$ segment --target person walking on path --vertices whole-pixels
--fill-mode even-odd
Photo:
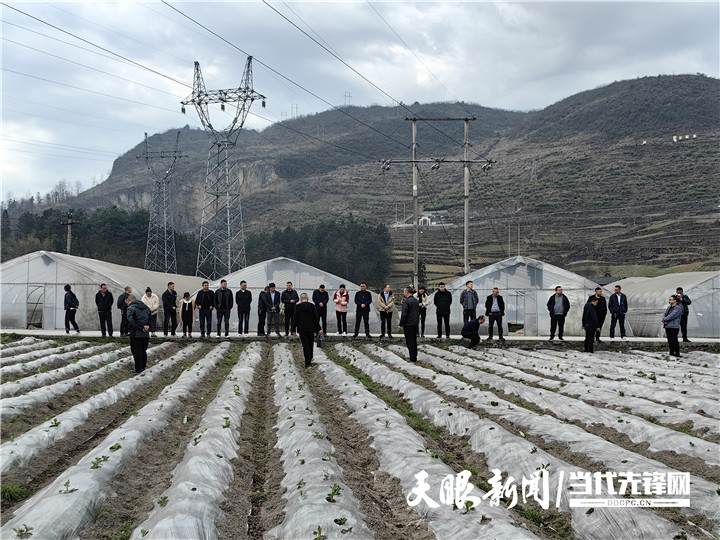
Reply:
[[[467,281],[465,290],[461,292],[460,299],[460,303],[463,307],[463,324],[467,323],[469,320],[476,319],[476,311],[478,304],[478,297],[477,292],[473,290],[473,281]]]
[[[418,300],[419,306],[419,310],[420,322],[418,332],[419,337],[424,338],[427,309],[431,304],[432,302],[426,292],[426,288],[424,286],[420,286],[414,296]]]
[[[69,334],[70,324],[71,324],[78,335],[80,333],[79,327],[75,319],[77,310],[79,307],[79,302],[76,295],[72,292],[70,284],[66,284],[64,287],[65,293],[64,299],[65,321],[65,326],[66,334]]]
[[[299,298],[300,302],[294,307],[295,322],[302,346],[305,364],[305,368],[312,367],[314,339],[315,334],[322,334],[323,331],[318,320],[317,312],[314,304],[310,303],[306,293],[302,293]]]
[[[404,298],[399,325],[399,329],[403,331],[410,361],[417,362],[417,341],[420,313],[420,308],[418,300],[413,295],[411,287],[405,287],[404,292]]]
[[[469,321],[464,325],[461,331],[462,337],[470,340],[470,342],[467,346],[468,349],[474,349],[476,345],[483,342],[479,337],[480,325],[485,322],[485,316],[480,316]]]
[[[443,322],[445,326],[446,338],[450,339],[450,329],[449,320],[451,311],[450,307],[452,303],[452,294],[448,291],[447,291],[444,283],[440,282],[434,296],[434,301],[436,308],[437,330],[437,339],[441,339],[442,336]]]
[[[164,313],[163,329],[164,337],[168,337],[168,327],[170,327],[171,336],[176,336],[176,329],[178,325],[177,318],[177,294],[174,282],[168,282],[167,289],[162,296],[162,301]]]
[[[249,322],[252,299],[252,292],[247,289],[247,284],[245,280],[240,281],[240,288],[235,295],[235,301],[237,308],[239,322],[238,325],[238,335],[248,337],[249,335]]]
[[[688,338],[687,329],[688,318],[689,312],[689,306],[692,302],[689,296],[685,295],[682,287],[678,287],[676,290],[676,295],[678,298],[678,302],[680,306],[682,311],[682,315],[681,319],[680,324],[681,333],[683,342],[691,342]]]
[[[387,330],[388,338],[392,338],[392,321],[395,303],[394,295],[389,284],[386,284],[382,292],[379,293],[378,298],[379,309],[381,324],[381,333],[380,338],[385,338],[386,326],[387,326]]]
[[[503,297],[499,293],[499,289],[495,286],[492,290],[492,294],[486,298],[485,307],[485,316],[490,318],[489,319],[488,341],[493,341],[493,325],[497,323],[498,333],[498,338],[501,342],[505,342],[503,335],[502,321],[505,313],[505,305]]]
[[[160,301],[157,295],[153,293],[150,287],[146,287],[146,294],[142,298],[142,302],[149,308],[150,312],[150,321],[149,319],[150,331],[151,337],[156,337],[157,315],[160,305]]]
[[[217,320],[217,338],[221,337],[221,332],[223,320],[224,320],[224,333],[225,337],[229,337],[229,324],[230,314],[233,307],[233,298],[232,291],[227,288],[227,281],[223,278],[220,283],[220,288],[215,291],[214,299],[215,301],[215,309]]]
[[[180,303],[181,307],[181,318],[183,329],[183,337],[192,337],[192,332],[194,319],[195,301],[191,299],[189,292],[185,292]]]
[[[669,304],[664,313],[662,319],[662,323],[665,329],[669,350],[669,355],[680,358],[680,353],[678,335],[680,330],[682,314],[682,308],[677,295],[672,295],[669,300]]]
[[[113,337],[112,310],[114,299],[112,293],[108,291],[107,285],[103,283],[95,297],[95,302],[97,307],[102,337],[106,337],[106,332],[111,339]]]
[[[344,284],[340,284],[338,291],[334,293],[333,301],[335,305],[337,324],[338,330],[337,335],[347,335],[347,314],[350,297],[348,292]]]
[[[621,338],[623,341],[626,335],[625,324],[625,319],[628,308],[628,303],[626,295],[621,292],[621,286],[617,284],[614,288],[614,292],[611,296],[608,303],[608,309],[611,315],[611,322],[609,334],[611,340],[614,340],[616,322],[619,323]]]
[[[550,336],[549,341],[553,340],[557,328],[557,334],[560,341],[564,341],[563,335],[565,319],[570,309],[569,299],[563,294],[562,286],[557,286],[555,289],[555,294],[551,296],[547,303],[547,309],[548,309],[551,321]]]
[[[325,288],[325,284],[321,284],[318,289],[313,292],[312,298],[312,302],[315,306],[324,334],[327,334],[327,305],[329,301],[329,295]]]
[[[598,322],[598,328],[601,329],[597,331],[595,339],[599,344],[601,341],[600,336],[603,325],[608,311],[606,299],[603,295],[603,290],[599,287],[595,287],[595,293],[589,297],[588,301],[590,301],[594,298],[598,300],[595,309],[597,314]]]
[[[123,293],[119,297],[116,305],[119,310],[120,308],[121,314],[120,335],[121,337],[128,336],[128,325],[126,313],[127,306],[125,301],[128,295],[132,293],[132,287],[128,285],[125,288]]]
[[[202,281],[202,288],[196,295],[196,306],[199,312],[200,329],[201,333],[201,338],[210,337],[212,330],[212,314],[215,304],[215,293],[209,289],[209,281]]]
[[[594,353],[593,347],[597,332],[598,332],[601,326],[598,319],[597,310],[597,306],[600,299],[593,294],[588,300],[584,307],[582,318],[582,327],[585,332],[584,352]]]
[[[269,286],[265,286],[262,292],[258,296],[258,314],[257,337],[265,337],[265,323],[267,315],[266,295],[269,290]]]
[[[134,373],[138,374],[143,372],[147,366],[147,350],[149,342],[150,318],[150,310],[146,304],[137,300],[135,296],[130,294],[126,299],[130,343],[130,347],[134,360]]]
[[[367,290],[367,286],[365,282],[360,283],[360,290],[355,295],[354,301],[356,305],[356,320],[355,325],[354,338],[357,338],[360,326],[361,318],[364,323],[365,335],[369,338],[371,337],[369,329],[369,318],[370,308],[372,301],[372,294]]]
[[[285,336],[292,334],[294,337],[296,334],[294,320],[294,314],[295,308],[299,300],[298,293],[293,288],[292,282],[287,282],[285,291],[281,295],[281,301],[284,307],[285,321],[284,323],[285,327]]]
[[[265,296],[265,303],[268,316],[267,325],[267,337],[270,337],[273,323],[275,327],[275,332],[278,337],[280,337],[279,328],[279,316],[281,300],[280,299],[280,293],[276,291],[275,283],[270,282],[269,289]]]

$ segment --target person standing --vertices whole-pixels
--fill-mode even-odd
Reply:
[[[404,298],[399,325],[399,329],[403,331],[410,361],[417,362],[417,341],[420,313],[420,308],[418,300],[413,295],[411,287],[405,287],[403,292]]]
[[[669,356],[680,357],[680,353],[678,335],[680,330],[682,314],[682,308],[677,295],[672,295],[669,300],[669,304],[664,313],[662,319],[662,323],[665,329],[669,350]]]
[[[599,344],[601,341],[600,336],[602,327],[606,318],[607,312],[607,303],[602,291],[601,287],[596,287],[594,294],[590,296],[588,300],[590,301],[594,298],[598,300],[595,308],[597,313],[598,325],[599,330],[596,333],[596,340]]]
[[[310,368],[312,365],[314,338],[315,334],[322,334],[323,332],[319,322],[316,310],[315,305],[309,302],[307,293],[302,293],[299,297],[300,302],[294,307],[295,326],[299,335],[303,350],[305,364],[305,368]]]
[[[172,336],[176,336],[176,329],[178,325],[177,318],[177,292],[174,290],[175,286],[174,282],[168,282],[167,289],[162,296],[162,301],[164,313],[164,318],[163,327],[164,337],[168,337],[168,328],[170,323],[170,331]]]
[[[233,298],[232,291],[227,288],[227,281],[223,278],[220,283],[220,288],[216,291],[214,296],[216,317],[217,317],[217,338],[221,337],[221,330],[223,319],[224,321],[225,338],[229,336],[229,324],[230,314],[233,307]]]
[[[150,318],[150,309],[144,302],[138,301],[134,295],[130,294],[126,299],[130,343],[130,347],[134,360],[134,373],[138,374],[143,372],[147,366],[147,350],[149,342]]]
[[[600,325],[597,313],[597,306],[599,302],[599,298],[593,294],[588,300],[584,307],[582,318],[582,327],[585,332],[584,352],[594,353],[593,347],[597,332],[599,332],[601,325]]]
[[[426,288],[424,286],[420,286],[414,296],[418,300],[419,308],[419,312],[420,322],[418,330],[418,335],[424,339],[426,317],[427,313],[427,308],[431,305],[431,301],[428,296],[426,292]]]
[[[156,337],[157,315],[160,305],[160,301],[158,296],[152,292],[151,288],[147,286],[146,293],[142,298],[142,302],[150,309],[150,315],[149,324],[151,337]]]
[[[128,285],[125,288],[123,293],[119,297],[117,303],[117,307],[121,312],[121,316],[120,335],[123,337],[128,335],[128,325],[126,313],[127,306],[125,302],[128,295],[132,293],[132,287]]]
[[[682,315],[681,319],[680,324],[681,333],[683,342],[691,342],[688,338],[687,331],[687,327],[689,311],[689,306],[692,302],[689,296],[685,295],[682,287],[678,287],[676,290],[676,295],[680,306],[682,311]]]
[[[460,299],[460,303],[463,307],[463,325],[469,321],[477,318],[476,315],[476,311],[478,304],[478,297],[477,292],[473,290],[473,281],[467,281],[465,290],[461,292]]]
[[[325,288],[325,284],[321,284],[318,289],[313,292],[312,298],[312,302],[315,306],[316,311],[318,314],[318,319],[321,324],[324,334],[327,334],[327,305],[329,301],[329,295]]]
[[[288,336],[290,332],[294,337],[296,334],[294,320],[294,313],[296,305],[299,300],[298,293],[293,288],[292,282],[287,282],[286,289],[281,296],[281,301],[284,307],[285,321],[285,336]]]
[[[72,292],[70,284],[66,284],[64,287],[65,293],[64,299],[65,323],[66,334],[69,334],[70,323],[78,335],[80,333],[79,327],[75,320],[76,313],[79,306],[79,302],[76,295]]]
[[[610,338],[612,341],[614,338],[616,321],[619,325],[622,340],[624,340],[626,335],[625,326],[625,317],[628,310],[628,303],[626,295],[621,292],[621,286],[617,284],[614,288],[614,292],[609,299],[608,308],[611,315]]]
[[[98,311],[100,326],[102,337],[106,337],[106,331],[112,339],[113,336],[112,313],[112,308],[114,301],[112,293],[108,291],[107,285],[103,283],[95,297],[95,301]]]
[[[493,340],[493,328],[494,324],[497,324],[498,334],[498,338],[501,342],[505,342],[503,335],[503,330],[502,323],[505,312],[505,305],[503,297],[499,293],[499,289],[495,286],[492,290],[492,294],[486,298],[485,307],[485,316],[489,318],[488,342]]]
[[[473,348],[483,341],[479,338],[480,325],[485,322],[485,316],[480,316],[465,323],[461,331],[462,337],[471,340],[467,346],[468,349],[475,349]]]
[[[265,304],[268,317],[267,326],[267,337],[270,336],[273,323],[275,327],[275,332],[278,337],[280,337],[279,328],[279,317],[281,300],[280,299],[280,293],[276,292],[275,283],[269,283],[269,289],[265,296]]]
[[[391,291],[390,285],[386,284],[382,292],[378,294],[378,298],[381,326],[381,333],[380,338],[385,338],[386,325],[387,329],[388,338],[392,338],[392,323],[395,301],[394,295]]]
[[[357,338],[360,326],[361,318],[364,322],[365,335],[369,338],[371,337],[369,329],[369,318],[370,308],[372,301],[372,294],[367,290],[367,286],[365,282],[360,283],[360,290],[355,295],[354,301],[356,305],[356,321],[355,325],[354,338]]]
[[[570,308],[570,304],[568,299],[563,293],[562,286],[557,286],[555,289],[555,294],[550,297],[547,304],[547,308],[549,312],[551,321],[550,336],[549,341],[553,340],[557,328],[557,334],[560,341],[564,341],[563,335],[565,319]]]
[[[338,330],[337,335],[347,335],[347,314],[350,297],[348,292],[344,284],[341,284],[338,290],[334,294],[333,300],[335,305],[337,324]]]
[[[235,301],[237,308],[239,322],[238,325],[238,335],[241,336],[249,337],[249,322],[252,299],[252,292],[247,289],[247,284],[245,280],[240,281],[240,289],[236,292]]]
[[[265,286],[262,292],[258,296],[258,314],[257,337],[265,337],[265,323],[267,315],[266,295],[269,290],[269,286]]]
[[[183,337],[192,337],[192,332],[194,317],[195,301],[191,299],[189,292],[185,292],[180,303],[181,311],[181,318],[183,329]]]
[[[437,329],[437,339],[442,339],[442,327],[444,321],[446,338],[450,339],[450,329],[449,320],[451,311],[450,307],[452,303],[452,293],[447,291],[444,283],[440,282],[434,296],[434,302],[436,307]]]
[[[209,281],[202,281],[202,288],[196,295],[196,306],[199,312],[199,317],[201,334],[201,338],[210,337],[212,330],[212,314],[215,304],[215,293],[209,289]]]

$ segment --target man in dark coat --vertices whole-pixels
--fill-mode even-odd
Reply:
[[[314,305],[308,301],[308,294],[303,293],[299,296],[300,301],[294,308],[295,325],[299,334],[302,345],[306,369],[312,367],[313,350],[314,338],[315,334],[322,334],[323,331],[319,323],[316,310]]]
[[[64,287],[65,293],[64,299],[65,323],[66,334],[69,334],[70,323],[79,335],[80,333],[79,327],[75,320],[76,313],[79,306],[79,302],[76,295],[72,292],[70,284],[66,284]]]
[[[691,342],[688,338],[687,329],[688,318],[689,312],[689,306],[692,302],[689,296],[685,295],[682,287],[678,287],[676,290],[676,295],[678,299],[678,302],[682,310],[682,314],[680,324],[681,333],[683,342]]]
[[[476,319],[476,311],[479,301],[477,292],[473,290],[473,281],[466,281],[466,290],[462,291],[460,297],[460,303],[463,307],[463,324],[473,319]]]
[[[419,323],[420,311],[419,302],[413,295],[411,287],[405,287],[404,292],[404,301],[402,305],[402,309],[399,324],[399,328],[403,331],[410,361],[417,362],[417,338]]]
[[[621,286],[617,284],[614,288],[614,292],[611,296],[608,303],[608,309],[611,315],[611,322],[609,334],[612,341],[614,339],[616,322],[619,323],[621,337],[624,341],[626,335],[625,326],[625,319],[628,308],[628,303],[626,295],[621,292]]]
[[[329,295],[325,288],[325,284],[321,284],[318,289],[313,292],[312,301],[318,314],[318,318],[321,323],[324,334],[327,334],[327,305],[329,301]]]
[[[247,289],[247,284],[245,280],[240,281],[240,289],[236,292],[235,301],[237,308],[239,322],[238,325],[238,335],[240,336],[244,335],[245,337],[249,336],[249,322],[252,299],[252,292]]]
[[[448,340],[450,336],[450,327],[449,322],[450,312],[450,307],[452,303],[452,294],[445,289],[445,284],[441,282],[438,285],[438,289],[435,293],[433,300],[436,307],[437,329],[437,339],[442,338],[442,327],[444,321],[446,336]]]
[[[505,313],[505,306],[503,297],[499,293],[499,289],[495,286],[492,290],[492,294],[486,298],[485,307],[485,316],[489,318],[488,342],[493,339],[493,326],[496,322],[498,330],[498,337],[501,342],[505,341],[503,334],[502,321]]]
[[[233,307],[233,296],[231,290],[227,288],[227,281],[223,278],[220,283],[220,289],[215,291],[215,309],[217,320],[217,337],[221,337],[221,330],[223,319],[224,321],[225,337],[229,337],[229,324],[230,314]]]
[[[467,348],[472,349],[478,344],[483,342],[482,341],[479,336],[480,325],[484,323],[485,319],[484,315],[467,321],[461,331],[462,337],[470,340],[470,342],[467,346]]]
[[[588,302],[595,298],[597,299],[596,311],[598,320],[598,328],[602,329],[607,313],[607,305],[606,298],[603,296],[601,287],[595,287],[595,293],[589,297]],[[601,329],[596,334],[596,340],[598,343],[601,342],[600,337]]]
[[[582,327],[585,332],[584,350],[585,352],[594,353],[593,346],[595,340],[596,334],[600,330],[600,326],[596,309],[600,299],[594,295],[588,299],[588,301],[584,307],[582,319]]]
[[[177,320],[177,293],[174,289],[175,287],[174,282],[168,282],[167,289],[162,295],[162,300],[164,315],[163,329],[165,338],[168,336],[168,326],[170,325],[171,336],[176,336],[176,329],[178,325]]]
[[[298,293],[293,288],[292,282],[287,282],[286,286],[286,290],[281,293],[281,301],[284,307],[285,319],[285,337],[291,333],[294,337],[296,334],[296,326],[294,323],[294,314],[295,308],[299,300]]]
[[[214,310],[215,300],[214,292],[209,289],[209,281],[202,281],[202,288],[196,295],[196,307],[199,312],[200,327],[201,333],[201,339],[207,335],[209,337],[212,331],[212,311]]]
[[[276,291],[275,283],[269,283],[269,289],[265,294],[264,300],[268,317],[267,324],[267,336],[270,336],[273,324],[274,323],[276,335],[280,337],[279,328],[279,317],[281,300],[280,297],[280,293]]]
[[[102,337],[106,337],[106,330],[109,337],[113,338],[112,312],[112,308],[114,303],[114,299],[112,293],[108,291],[107,285],[103,283],[100,287],[100,289],[96,295],[95,300],[98,312]]]
[[[150,308],[142,302],[136,299],[134,295],[130,294],[126,299],[128,323],[130,342],[130,347],[135,363],[134,372],[137,374],[141,373],[146,369],[147,363],[147,350],[149,342],[150,318]]]
[[[258,297],[258,318],[257,333],[258,337],[265,337],[265,323],[267,314],[266,297],[269,287],[266,286],[260,293]]]
[[[547,303],[547,309],[548,309],[551,321],[550,336],[549,341],[553,341],[556,330],[560,341],[564,341],[563,335],[564,333],[564,322],[570,307],[569,299],[564,295],[561,286],[557,286],[555,289],[555,294],[550,297]]]
[[[125,302],[126,298],[132,293],[132,287],[128,285],[125,288],[123,293],[119,297],[117,303],[117,308],[121,310],[121,315],[120,336],[129,336],[128,325],[126,313],[127,306]]]
[[[370,306],[372,302],[372,294],[367,290],[367,286],[365,282],[360,283],[360,290],[355,294],[354,301],[356,305],[356,318],[354,335],[353,337],[357,339],[361,320],[364,322],[365,335],[369,338],[371,337],[369,330],[369,322]]]

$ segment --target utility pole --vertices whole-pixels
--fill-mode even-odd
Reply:
[[[72,226],[79,223],[73,219],[73,214],[72,210],[67,213],[67,221],[59,224],[67,226],[67,235],[66,250],[66,254],[71,255],[72,230]]]
[[[413,184],[412,188],[413,204],[413,285],[416,291],[418,288],[418,275],[419,253],[419,226],[418,203],[418,185],[419,167],[417,161],[417,151],[418,147],[417,138],[417,118],[412,119],[412,138]]]
[[[199,247],[196,271],[197,276],[213,280],[229,274],[246,266],[245,238],[241,204],[240,181],[233,154],[234,148],[253,101],[261,99],[264,108],[266,97],[253,90],[252,56],[248,56],[240,86],[236,89],[206,91],[199,62],[195,62],[193,93],[182,102],[182,113],[188,104],[194,104],[204,129],[214,138],[208,154]],[[221,130],[216,129],[210,121],[208,105],[218,103],[224,112],[226,104],[235,104],[235,114],[229,126]]]
[[[470,118],[465,118],[464,121],[464,204],[464,273],[469,275],[470,271],[469,244],[469,188],[470,180],[469,157],[469,126]]]

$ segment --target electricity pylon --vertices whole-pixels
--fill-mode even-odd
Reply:
[[[188,157],[178,150],[180,132],[177,132],[174,150],[149,151],[148,137],[146,132],[143,153],[138,159],[142,157],[155,179],[153,186],[145,261],[144,269],[167,273],[177,274],[177,267],[173,212],[171,194],[171,182],[170,178],[177,162],[182,157]]]
[[[210,91],[206,90],[199,62],[194,63],[194,81],[192,94],[182,102],[182,112],[185,112],[185,105],[194,104],[204,128],[214,138],[208,154],[196,275],[208,279],[214,280],[227,275],[246,266],[245,240],[239,179],[233,154],[233,150],[252,103],[255,99],[261,99],[265,107],[265,96],[253,91],[252,56],[248,56],[240,86],[236,89]],[[226,104],[235,104],[235,114],[229,126],[221,130],[216,129],[210,121],[208,105],[218,103],[224,112]]]

